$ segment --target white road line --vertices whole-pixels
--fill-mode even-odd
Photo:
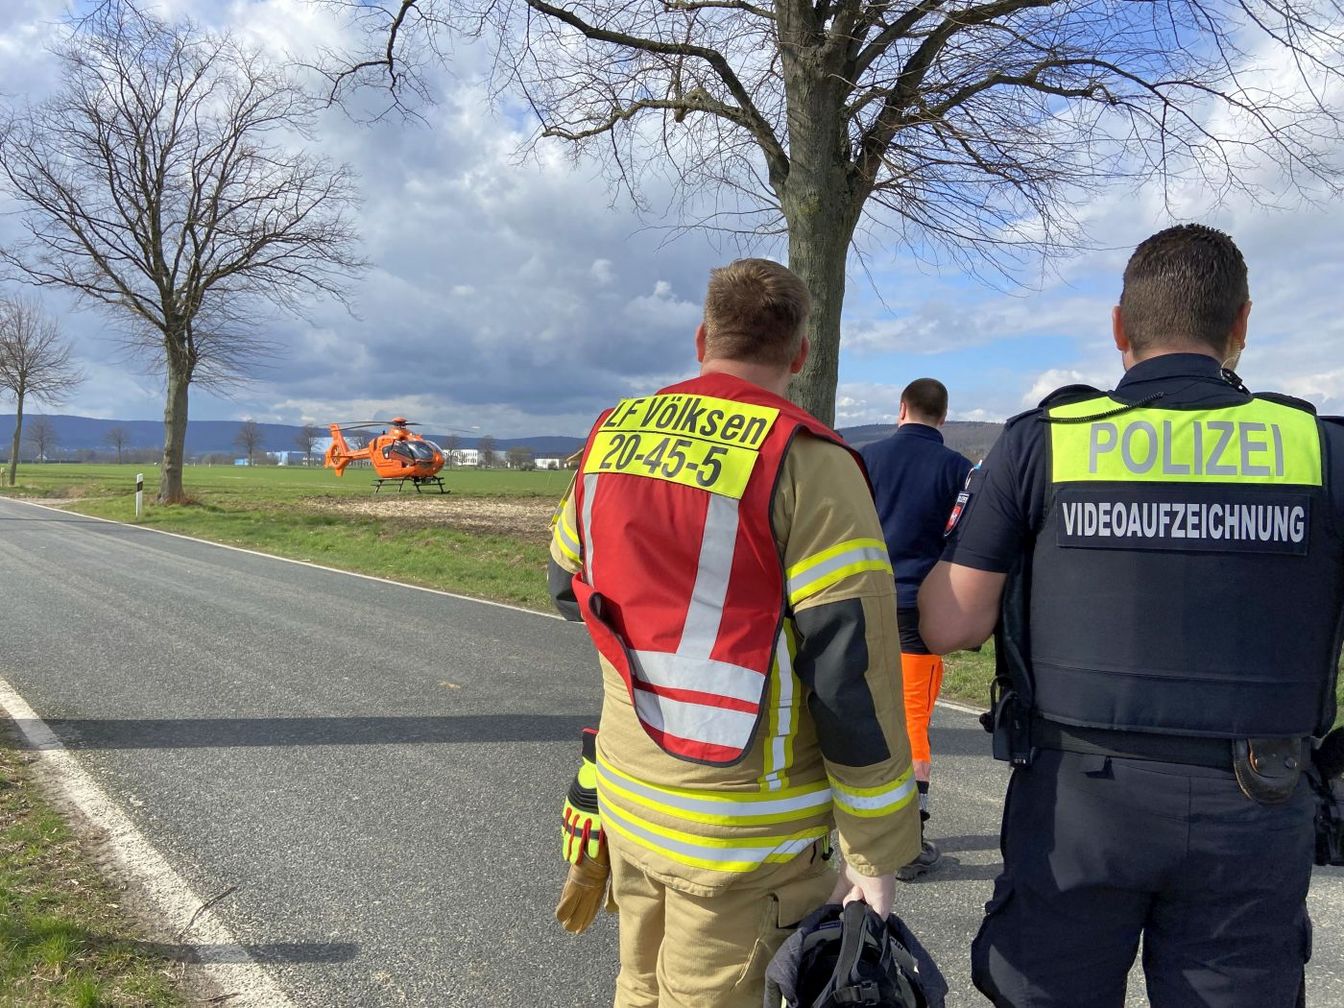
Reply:
[[[67,750],[52,731],[4,679],[0,677],[0,706],[19,727],[38,757],[33,766],[40,781],[81,814],[87,822],[105,836],[103,841],[116,866],[137,882],[155,917],[170,935],[193,947],[200,959],[200,968],[234,1008],[297,1008],[210,909],[198,913],[203,902]]]

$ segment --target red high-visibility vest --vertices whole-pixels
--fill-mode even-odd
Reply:
[[[666,388],[651,396],[625,400],[600,416],[585,445],[575,498],[584,567],[573,583],[583,616],[597,649],[623,677],[642,727],[664,751],[678,758],[713,765],[730,765],[743,759],[757,730],[777,649],[788,647],[782,631],[786,605],[784,569],[771,524],[771,504],[779,472],[792,439],[800,431],[844,445],[841,437],[797,406],[749,382],[724,374],[709,374]]]

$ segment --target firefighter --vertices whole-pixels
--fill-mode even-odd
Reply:
[[[997,1006],[1119,1008],[1140,938],[1149,1003],[1155,1008],[1287,1008],[1299,1003],[1310,938],[1305,903],[1313,858],[1313,794],[1303,773],[1312,737],[1331,726],[1344,594],[1344,430],[1296,398],[1248,392],[1231,370],[1245,344],[1250,303],[1245,262],[1230,237],[1206,226],[1186,225],[1165,230],[1140,243],[1128,263],[1111,328],[1126,374],[1109,394],[1077,385],[1059,391],[1011,422],[973,481],[949,547],[920,590],[921,633],[934,651],[979,644],[999,621],[995,753],[1014,762],[1002,827],[1004,866],[971,953],[974,984]]]
[[[784,397],[806,359],[807,287],[778,263],[749,258],[712,271],[701,324],[694,335],[700,376],[648,395],[625,399],[601,415],[587,441],[579,471],[553,526],[551,584],[560,612],[584,619],[600,657],[605,696],[595,748],[600,825],[610,850],[612,894],[619,909],[620,965],[615,1001],[618,1008],[759,1008],[766,964],[794,925],[829,899],[864,899],[883,917],[891,910],[895,870],[919,853],[919,820],[901,699],[900,654],[892,573],[861,463],[836,434]],[[842,867],[828,862],[832,827],[837,827]]]

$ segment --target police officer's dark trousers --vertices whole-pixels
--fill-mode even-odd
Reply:
[[[1151,1008],[1294,1008],[1311,939],[1305,904],[1313,857],[1313,801],[1305,779],[1286,804],[1265,807],[1243,795],[1229,770],[1043,750],[1030,768],[1016,770],[1010,784],[1001,837],[1005,865],[972,950],[973,982],[999,1008],[1121,1008],[1127,977],[1143,937],[1143,962]]]

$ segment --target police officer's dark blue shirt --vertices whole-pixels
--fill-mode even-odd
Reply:
[[[900,426],[893,435],[859,449],[868,470],[897,585],[899,608],[915,607],[919,586],[942,552],[948,516],[972,466],[963,455],[945,446],[942,434],[935,428],[924,424],[908,422]]]
[[[1044,523],[1050,483],[1048,442],[1050,425],[1037,420],[1045,411],[1039,408],[1012,418],[995,446],[971,481],[969,500],[949,538],[942,558],[970,568],[1008,574],[1025,551],[1027,538]],[[1111,395],[1120,402],[1138,404],[1160,395],[1162,407],[1224,407],[1245,403],[1251,397],[1224,378],[1219,363],[1210,356],[1194,353],[1171,353],[1139,361],[1127,371]],[[1325,424],[1326,474],[1331,483],[1331,495],[1344,523],[1344,426]],[[1094,393],[1083,389],[1077,398],[1085,398]]]

